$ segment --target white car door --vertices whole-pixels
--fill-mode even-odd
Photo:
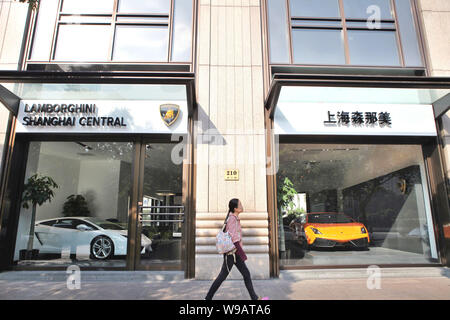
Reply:
[[[90,223],[84,220],[80,219],[73,219],[72,225],[76,231],[72,240],[72,247],[75,248],[75,254],[83,256],[89,256],[90,252],[90,245],[92,240],[98,233],[97,228]],[[80,230],[76,228],[80,225],[84,225],[89,228],[92,230]]]
[[[76,253],[76,246],[77,238],[79,231],[75,228],[73,219],[58,219],[57,223],[53,225],[53,231],[55,235],[55,241],[57,242],[57,246],[60,250],[61,254],[72,254]]]
[[[57,223],[57,219],[42,222],[38,222],[35,227],[35,238],[33,243],[33,247],[40,250],[40,252],[45,253],[58,253],[60,250],[58,236],[55,232],[53,225]]]

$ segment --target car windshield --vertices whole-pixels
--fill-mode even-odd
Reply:
[[[91,218],[87,218],[86,220],[93,223],[101,228],[109,230],[124,230],[126,229],[119,225],[108,221],[97,219]]]
[[[309,214],[308,217],[308,223],[349,223],[354,222],[351,218],[343,214],[337,213],[321,213],[319,214]]]

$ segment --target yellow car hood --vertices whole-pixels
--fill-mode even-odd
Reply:
[[[309,226],[314,228],[320,231],[323,235],[332,236],[337,236],[350,235],[361,234],[361,228],[365,226],[364,225],[359,223],[344,223],[340,224],[309,224]]]

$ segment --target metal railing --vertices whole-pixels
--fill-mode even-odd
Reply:
[[[158,222],[163,223],[171,222],[176,223],[184,222],[184,206],[139,206],[139,223],[156,223]],[[176,209],[181,210],[181,212],[152,212],[144,213],[143,210],[145,209],[151,209],[149,210],[158,209],[163,209],[167,210]],[[176,219],[159,219],[161,218],[153,219],[144,219],[144,216],[164,216],[183,217]]]

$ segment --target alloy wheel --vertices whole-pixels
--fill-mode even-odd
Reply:
[[[93,256],[97,259],[106,259],[111,256],[113,248],[112,240],[106,237],[99,237],[93,242],[92,247],[92,252]]]

